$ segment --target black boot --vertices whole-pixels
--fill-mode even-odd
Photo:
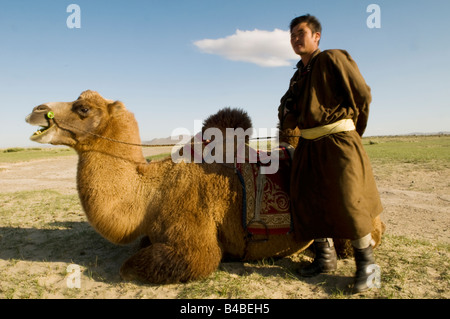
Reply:
[[[365,291],[373,287],[369,287],[372,283],[367,281],[372,274],[375,269],[369,269],[369,266],[376,264],[374,259],[372,246],[368,247],[363,249],[354,248],[354,254],[356,265],[356,271],[353,290],[353,293],[357,293]]]
[[[327,273],[335,271],[337,268],[337,255],[334,246],[330,246],[327,240],[324,242],[314,242],[315,254],[315,258],[313,262],[309,265],[299,270],[300,275],[304,277],[312,277],[322,273]]]

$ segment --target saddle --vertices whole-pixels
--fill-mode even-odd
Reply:
[[[284,235],[290,233],[293,229],[290,206],[289,188],[291,164],[294,149],[290,144],[281,143],[278,147],[274,148],[269,152],[256,150],[245,144],[246,150],[240,150],[236,152],[234,163],[234,169],[241,183],[243,191],[242,220],[243,226],[248,235],[247,237],[253,240],[253,235],[260,235],[256,241],[267,241],[269,235]],[[195,151],[192,145],[185,144],[187,157],[190,162],[193,158],[196,162],[205,162],[203,154]],[[265,174],[265,168],[271,164],[274,159],[278,160],[278,170],[271,174]],[[204,141],[200,137],[196,137],[203,145],[200,149],[201,151],[210,141]],[[240,158],[240,154],[246,154]]]

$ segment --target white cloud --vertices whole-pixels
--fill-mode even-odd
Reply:
[[[234,61],[241,61],[253,63],[265,67],[276,67],[293,65],[292,61],[299,60],[299,58],[293,51],[290,44],[290,32],[278,29],[272,31],[268,31],[255,29],[251,31],[236,30],[235,34],[223,38],[215,39],[205,39],[193,42],[202,51],[206,53],[219,55]]]

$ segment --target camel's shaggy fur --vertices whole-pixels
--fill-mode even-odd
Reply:
[[[285,256],[307,248],[311,242],[295,242],[293,235],[271,235],[268,242],[250,242],[246,240],[246,233],[242,225],[242,187],[233,169],[221,164],[174,163],[170,158],[148,164],[143,156],[141,147],[118,143],[113,140],[139,144],[140,140],[137,123],[134,117],[121,102],[106,100],[94,91],[85,91],[75,102],[64,102],[48,103],[37,106],[26,120],[31,124],[48,128],[41,133],[33,135],[31,139],[37,142],[71,146],[79,154],[77,184],[80,200],[90,223],[99,233],[112,242],[119,244],[129,243],[145,235],[147,244],[121,266],[120,273],[123,279],[137,279],[153,283],[167,283],[184,282],[205,277],[213,272],[224,257],[242,259],[260,259],[266,257]],[[237,124],[245,129],[252,125],[246,113],[227,110],[205,121],[205,126],[219,125],[216,120],[222,122],[222,127],[236,127],[235,118],[241,122]],[[54,119],[47,116],[49,111],[54,112]]]

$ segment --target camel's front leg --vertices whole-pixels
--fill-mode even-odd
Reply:
[[[125,261],[120,270],[121,277],[125,280],[137,280],[157,284],[165,284],[183,282],[204,278],[212,273],[219,265],[221,258],[221,252],[218,246],[199,249],[199,247],[184,247],[184,249],[177,249],[167,244],[160,243],[156,243],[142,249]]]

